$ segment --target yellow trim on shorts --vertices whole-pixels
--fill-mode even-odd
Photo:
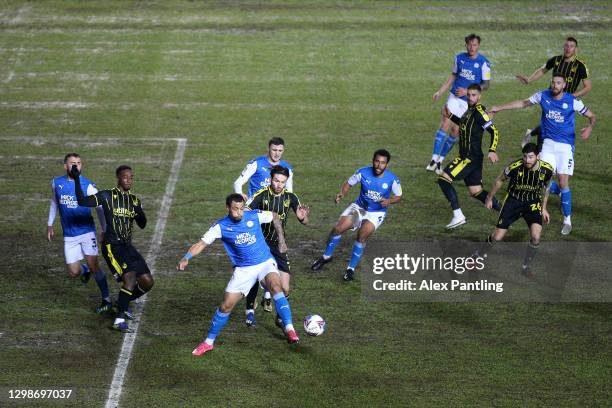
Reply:
[[[467,165],[471,163],[471,160],[467,158],[459,162],[451,171],[451,175],[454,177],[456,177]]]
[[[108,257],[110,260],[112,265],[117,273],[121,276],[123,273],[123,271],[120,265],[114,257],[111,250],[111,246],[112,245],[108,244],[106,246]]]

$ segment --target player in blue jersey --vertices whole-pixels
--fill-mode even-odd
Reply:
[[[293,190],[293,169],[291,165],[282,159],[285,148],[285,143],[283,139],[279,137],[274,137],[268,141],[268,151],[267,155],[260,156],[250,161],[245,167],[241,174],[234,182],[234,192],[243,195],[245,202],[249,200],[258,191],[270,185],[272,167],[279,165],[289,170],[289,177],[286,183],[285,189],[291,193]],[[261,304],[265,311],[271,312],[272,308],[271,303],[271,292],[265,291]],[[243,194],[242,187],[247,181],[249,182],[248,191],[248,195]]]
[[[575,129],[575,111],[589,119],[589,125],[581,130],[581,137],[584,141],[589,138],[596,120],[595,114],[588,109],[582,102],[571,94],[563,91],[566,85],[564,76],[560,74],[554,74],[549,89],[538,92],[527,99],[514,101],[500,106],[495,106],[490,109],[493,114],[504,110],[525,108],[538,103],[542,109],[541,120],[541,128],[543,143],[540,159],[551,164],[557,174],[558,184],[551,185],[550,194],[560,194],[564,219],[561,234],[568,235],[572,229],[571,219],[572,209],[572,195],[569,186],[569,181],[574,169]]]
[[[109,312],[112,307],[106,276],[99,266],[98,259],[98,244],[96,236],[96,229],[90,208],[78,206],[74,181],[70,174],[70,168],[74,165],[81,171],[82,163],[80,155],[76,153],[67,153],[64,158],[64,168],[67,175],[56,177],[52,180],[52,197],[50,201],[47,230],[47,238],[50,242],[55,235],[53,226],[57,213],[59,212],[64,238],[64,252],[69,276],[75,278],[80,276],[82,281],[86,283],[92,273],[102,296],[102,303],[95,311],[99,313]],[[98,192],[95,183],[83,177],[80,180],[82,188],[88,196]],[[98,206],[96,210],[103,233],[106,224],[103,210]],[[80,264],[85,257],[86,264]]]
[[[341,238],[342,234],[349,230],[358,230],[356,240],[353,246],[351,258],[343,278],[346,281],[352,281],[354,277],[354,272],[362,256],[368,237],[383,224],[389,205],[397,203],[401,200],[402,192],[400,181],[397,176],[387,169],[391,156],[387,150],[381,149],[374,152],[371,167],[364,167],[359,169],[342,185],[341,190],[335,197],[336,205],[348,194],[350,187],[360,183],[360,193],[356,201],[348,206],[341,215],[339,220],[330,232],[324,254],[313,263],[311,267],[313,271],[321,270],[325,264],[331,262],[334,250]]]
[[[480,41],[480,36],[473,33],[465,37],[466,52],[457,54],[454,60],[452,71],[445,82],[433,96],[433,101],[438,101],[445,92],[452,86],[448,99],[441,111],[442,118],[435,136],[431,160],[426,169],[430,171],[435,171],[438,175],[442,174],[442,163],[458,139],[459,131],[458,127],[451,122],[449,118],[451,114],[461,118],[468,108],[467,97],[467,88],[474,83],[480,85],[482,90],[488,89],[491,78],[491,64],[488,59],[479,53]]]
[[[285,333],[289,343],[298,343],[299,339],[293,326],[290,306],[283,292],[277,265],[264,238],[260,224],[273,222],[278,238],[278,248],[280,253],[286,253],[287,249],[281,221],[277,214],[269,211],[245,211],[245,202],[242,195],[235,193],[229,195],[226,199],[227,216],[215,222],[199,241],[192,246],[179,262],[177,269],[182,271],[188,266],[190,259],[200,253],[217,239],[221,239],[234,268],[232,276],[225,290],[223,301],[215,311],[207,337],[192,352],[194,356],[199,356],[213,349],[215,339],[229,319],[230,314],[238,301],[248,294],[254,284],[258,281],[272,293],[277,313],[282,320]]]
[[[286,188],[289,192],[293,192],[293,167],[282,159],[285,147],[285,143],[283,139],[279,137],[274,137],[268,143],[268,151],[267,155],[257,157],[249,162],[234,183],[234,192],[242,195],[246,200],[254,195],[254,193],[270,185],[270,173],[273,166],[279,165],[288,169],[290,174],[286,184]],[[243,193],[242,186],[248,181],[249,182],[248,193],[247,197]]]

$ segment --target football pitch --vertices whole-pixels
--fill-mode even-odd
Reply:
[[[473,31],[482,37],[481,52],[493,62],[491,89],[483,93],[482,104],[488,107],[523,98],[547,87],[550,73],[536,83],[521,85],[513,75],[531,73],[551,56],[561,54],[565,37],[576,36],[594,86],[583,102],[599,117],[589,141],[576,140],[573,233],[562,238],[559,198],[550,198],[551,224],[544,228],[542,242],[612,242],[611,127],[610,123],[612,34],[610,2],[304,2],[298,1],[158,2],[5,1],[0,8],[0,228],[0,406],[150,407],[411,407],[612,407],[612,307],[610,303],[447,302],[370,302],[361,291],[363,264],[351,284],[341,281],[354,237],[346,234],[329,265],[319,273],[310,272],[310,262],[321,254],[329,230],[356,193],[356,187],[340,206],[332,202],[341,185],[356,169],[368,165],[376,148],[391,151],[390,169],[401,179],[404,194],[370,242],[393,245],[402,242],[483,241],[498,219],[455,183],[468,224],[451,232],[444,230],[452,214],[432,172],[425,172],[443,101],[433,103],[431,97],[450,73],[453,55],[464,50],[462,38]],[[295,167],[294,191],[311,207],[310,224],[304,227],[293,218],[286,225],[293,276],[290,300],[301,343],[290,347],[268,313],[258,308],[256,328],[244,325],[244,302],[239,303],[212,352],[196,359],[190,352],[203,339],[231,273],[231,265],[219,241],[191,261],[187,271],[176,272],[177,261],[226,210],[224,200],[247,161],[266,152],[267,140],[278,135],[286,141],[285,159]],[[112,319],[94,314],[100,296],[93,280],[87,286],[66,276],[60,221],[55,222],[56,237],[51,243],[45,240],[51,178],[63,174],[62,158],[73,150],[83,156],[84,174],[102,189],[114,187],[116,166],[129,163],[135,171],[134,193],[141,198],[149,221],[145,230],[135,229],[134,243],[152,267],[157,285],[139,305],[138,330],[128,351],[122,334],[110,330]],[[541,110],[533,108],[497,114],[495,121],[500,133],[499,164],[485,163],[483,178],[487,190],[504,165],[520,156],[520,141],[526,128],[537,125]],[[306,337],[299,322],[313,312],[327,320],[327,331],[320,337]],[[10,398],[18,390],[70,390],[70,398]],[[508,232],[507,241],[526,242],[529,236],[521,220]],[[119,288],[108,273],[113,299]],[[586,119],[577,117],[576,129],[586,126]]]

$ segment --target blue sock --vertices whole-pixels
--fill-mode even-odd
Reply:
[[[285,296],[283,292],[279,292],[273,296],[275,304],[275,308],[278,315],[281,319],[284,326],[292,325],[292,316],[290,306],[288,301]]]
[[[81,275],[84,275],[89,274],[89,266],[88,268],[87,264],[81,264]]]
[[[553,180],[550,185],[550,194],[557,195],[561,194],[561,190],[558,184]]]
[[[568,187],[561,189],[561,196],[562,212],[565,217],[570,216],[572,212],[572,198],[571,191]]]
[[[438,129],[435,135],[434,143],[433,148],[432,155],[440,155],[444,141],[447,136],[446,131],[445,133],[442,129]]]
[[[453,137],[449,135],[446,139],[440,153],[440,157],[444,157],[448,155],[449,151],[450,152],[457,141],[458,138],[454,137]]]
[[[332,256],[335,248],[340,241],[341,237],[341,235],[335,235],[334,237],[333,235],[327,245],[326,249],[324,253],[324,257],[328,258]]]
[[[214,341],[225,325],[229,319],[230,313],[221,313],[217,307],[213,316],[211,324],[209,331],[207,335],[207,339]]]
[[[95,274],[94,277],[97,284],[100,290],[103,299],[109,302],[110,302],[110,297],[109,290],[105,274],[102,270],[98,270]]]
[[[348,267],[354,270],[355,270],[360,260],[363,253],[363,251],[365,247],[365,243],[361,243],[357,241],[356,241],[353,246],[351,258]]]

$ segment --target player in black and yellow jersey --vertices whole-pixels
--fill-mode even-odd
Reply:
[[[541,78],[547,72],[552,69],[553,76],[559,74],[563,76],[565,80],[565,84],[564,92],[571,93],[575,98],[580,98],[590,92],[592,85],[589,76],[589,71],[584,61],[577,56],[577,40],[573,37],[568,37],[565,42],[564,47],[564,53],[551,58],[542,66],[536,70],[528,77],[519,74],[515,76],[521,83],[528,84]],[[522,144],[523,146],[530,141],[532,136],[538,136],[538,145],[541,149],[542,142],[541,137],[541,129],[539,125],[533,129],[527,129]],[[580,82],[583,86],[579,89]]]
[[[446,225],[446,229],[454,229],[466,223],[466,218],[461,210],[456,192],[451,183],[455,180],[464,180],[470,194],[484,204],[487,193],[482,187],[482,169],[484,156],[482,150],[482,138],[485,130],[490,133],[491,137],[488,155],[489,160],[494,163],[498,161],[496,150],[499,139],[499,132],[487,114],[484,107],[480,104],[481,90],[480,85],[474,84],[469,86],[467,91],[468,103],[468,109],[460,119],[451,113],[450,118],[460,127],[459,146],[459,155],[445,167],[438,179],[438,183],[444,194],[450,203],[453,211],[453,217],[450,223]],[[494,205],[497,210],[500,204],[495,201]]]
[[[102,253],[112,273],[121,278],[122,284],[117,302],[118,312],[112,327],[123,332],[129,332],[130,330],[126,320],[129,302],[138,298],[149,291],[153,286],[154,282],[150,271],[144,259],[131,243],[134,220],[141,229],[145,227],[147,220],[140,201],[130,190],[133,184],[133,170],[128,166],[123,165],[116,168],[117,186],[110,190],[99,191],[93,195],[85,197],[79,183],[79,172],[74,165],[71,172],[75,181],[77,200],[80,206],[91,207],[102,206],[105,214],[106,224],[102,248]]]
[[[491,245],[503,239],[509,228],[518,218],[523,217],[530,229],[530,240],[523,263],[522,273],[529,278],[533,277],[530,267],[531,262],[537,251],[540,241],[543,221],[548,223],[550,219],[547,209],[547,204],[549,191],[548,187],[554,173],[553,167],[548,163],[537,158],[539,152],[537,146],[532,143],[527,143],[522,150],[523,155],[521,159],[511,162],[495,180],[487,197],[484,205],[488,208],[492,208],[495,194],[508,179],[509,181],[506,198],[504,200],[495,231],[487,238],[487,242]]]
[[[272,167],[270,175],[270,185],[256,192],[247,203],[247,207],[277,213],[282,223],[283,232],[287,222],[288,216],[292,210],[300,222],[305,225],[308,221],[309,207],[301,204],[296,194],[288,191],[285,187],[290,174],[287,168],[278,165]],[[276,261],[280,273],[282,290],[287,298],[290,290],[290,264],[286,253],[281,253],[278,248],[278,235],[272,223],[261,224],[263,234],[272,254]],[[246,305],[246,323],[249,327],[255,325],[254,307],[259,285],[256,282],[247,296]],[[276,321],[280,322],[277,316]]]

